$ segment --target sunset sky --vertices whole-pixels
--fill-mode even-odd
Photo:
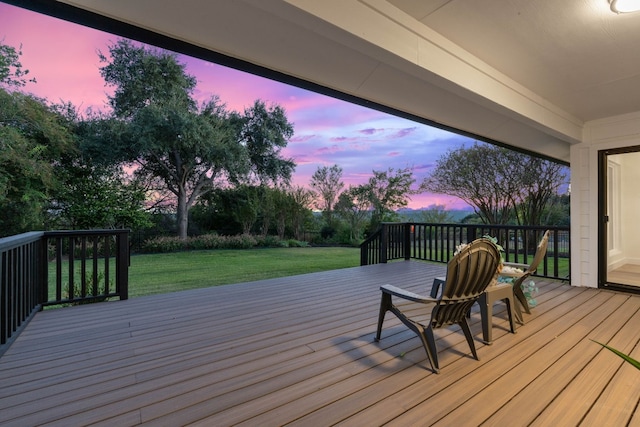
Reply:
[[[343,180],[346,185],[362,183],[370,177],[372,170],[411,167],[418,184],[434,165],[436,160],[449,149],[472,145],[474,141],[468,138],[322,95],[200,60],[180,55],[179,61],[186,64],[186,71],[198,79],[195,95],[199,100],[205,100],[216,94],[225,102],[230,110],[242,111],[257,99],[278,104],[285,108],[289,121],[294,124],[295,134],[283,152],[284,156],[293,158],[297,165],[293,180],[296,185],[308,186],[311,175],[321,166],[337,164],[343,168]],[[88,108],[105,109],[109,90],[99,73],[100,64],[97,52],[108,53],[108,46],[119,39],[112,35],[5,4],[0,2],[0,41],[17,49],[22,45],[21,63],[38,82],[28,84],[22,89],[53,102],[71,102],[82,113]],[[416,209],[436,204],[445,205],[447,209],[460,209],[468,207],[464,202],[449,196],[423,193],[413,196],[409,206]]]

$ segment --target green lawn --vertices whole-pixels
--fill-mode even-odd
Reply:
[[[189,289],[236,283],[359,266],[360,252],[358,248],[327,247],[315,247],[313,248],[275,248],[263,249],[194,251],[163,254],[137,255],[131,257],[131,264],[129,272],[129,297],[171,292]]]
[[[360,252],[358,248],[333,247],[314,247],[312,248],[273,248],[263,249],[194,251],[160,254],[132,255],[129,273],[129,296],[133,297],[172,292],[183,290],[243,282],[352,267],[359,266]],[[568,273],[568,260],[560,259],[561,277]],[[51,262],[49,275],[50,281],[55,280],[55,265]],[[63,262],[62,276],[64,281],[68,279],[67,263]],[[50,298],[55,299],[54,284],[50,288]],[[110,270],[114,275],[115,264],[112,258]]]

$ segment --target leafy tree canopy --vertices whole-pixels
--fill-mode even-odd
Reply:
[[[5,236],[33,230],[41,230],[45,228],[45,218],[46,204],[50,194],[59,184],[55,171],[63,154],[75,150],[76,142],[68,118],[61,113],[61,109],[48,106],[44,100],[15,91],[10,93],[0,88],[0,228]]]
[[[473,207],[484,223],[491,224],[502,224],[513,223],[531,225],[541,225],[542,213],[567,178],[567,168],[559,164],[504,148],[476,143],[473,147],[451,150],[439,159],[434,169],[421,185],[422,189],[436,193],[452,195],[463,200]]]
[[[196,78],[186,73],[184,64],[179,64],[175,55],[161,51],[139,47],[128,41],[122,40],[109,47],[109,56],[100,53],[101,60],[108,63],[99,70],[107,84],[116,88],[109,101],[113,109],[113,118],[94,116],[88,125],[95,137],[88,140],[93,158],[101,157],[112,162],[135,162],[137,177],[163,182],[166,191],[174,195],[177,203],[178,235],[185,239],[187,235],[189,210],[199,197],[224,184],[256,181],[263,182],[288,180],[295,165],[291,160],[280,158],[281,149],[293,133],[293,127],[287,120],[283,109],[277,106],[269,107],[258,101],[242,115],[228,112],[225,105],[216,96],[199,106],[191,96],[196,84]]]
[[[454,222],[453,216],[450,212],[446,210],[446,205],[431,205],[427,209],[420,211],[420,221],[428,223],[450,223]]]
[[[186,73],[186,65],[178,62],[175,54],[164,51],[137,46],[128,40],[122,39],[109,46],[109,57],[99,51],[99,61],[108,64],[100,68],[100,72],[107,85],[115,87],[115,93],[109,97],[109,102],[116,117],[123,118],[130,118],[135,115],[146,106],[152,105],[192,110],[197,106],[191,97],[197,82],[196,78]]]
[[[371,204],[368,197],[369,193],[366,185],[361,185],[357,186],[349,186],[349,188],[341,193],[335,206],[335,210],[338,216],[348,223],[351,242],[356,242],[361,239],[365,221],[368,217]]]
[[[402,208],[407,206],[411,195],[418,192],[410,187],[415,181],[413,175],[413,171],[409,168],[405,168],[396,170],[390,168],[386,171],[373,171],[373,175],[364,187],[366,197],[369,201],[373,210],[371,220],[372,229],[376,228],[381,222],[385,221],[394,220],[396,216],[395,210]]]
[[[151,225],[150,217],[144,208],[146,195],[146,190],[139,182],[129,180],[120,167],[87,164],[78,156],[76,159],[68,159],[59,173],[61,184],[54,193],[52,210],[55,214],[58,225],[64,228],[81,229],[90,229],[95,228],[112,229],[121,228],[142,229]]]
[[[20,60],[22,46],[17,50],[13,47],[5,44],[0,41],[0,86],[12,87],[16,88],[25,86],[26,82],[36,82],[35,78],[27,80],[26,77],[29,73],[29,69],[23,69]]]
[[[247,179],[251,182],[257,182],[262,185],[283,183],[288,185],[296,165],[292,159],[281,158],[281,153],[294,133],[293,125],[287,119],[285,110],[281,106],[275,105],[267,106],[264,101],[256,100],[252,106],[245,109],[243,116],[233,114],[233,122],[238,126],[239,132],[238,140],[246,148],[248,156],[248,166],[249,174]]]
[[[338,197],[341,191],[344,187],[342,180],[343,169],[335,163],[332,167],[325,166],[319,167],[312,176],[310,184],[313,189],[318,193],[319,197],[316,203],[316,207],[322,211],[328,225],[332,225],[332,214]]]

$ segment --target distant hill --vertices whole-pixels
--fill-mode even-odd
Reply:
[[[428,210],[428,208],[418,209],[414,209],[407,208],[396,211],[405,217],[410,221],[421,221],[420,214],[422,210]],[[452,217],[454,222],[459,222],[464,218],[474,213],[471,207],[470,209],[458,210],[448,210]]]
[[[399,214],[407,221],[420,222],[422,220],[420,212],[424,210],[428,210],[428,208],[415,209],[407,208],[396,210],[396,212]],[[466,217],[474,213],[472,208],[468,208],[470,209],[452,210],[447,211],[451,214],[454,223],[459,222]],[[322,212],[318,211],[313,211],[312,214],[316,217],[322,217]]]

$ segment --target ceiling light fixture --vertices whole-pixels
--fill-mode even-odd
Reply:
[[[610,5],[611,9],[614,13],[626,13],[635,12],[640,10],[640,0],[609,0]]]

